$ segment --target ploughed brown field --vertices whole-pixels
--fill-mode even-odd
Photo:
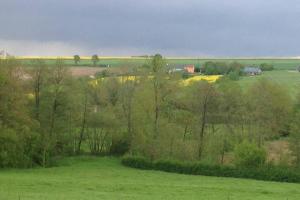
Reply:
[[[94,75],[98,72],[100,72],[106,69],[107,68],[101,67],[77,67],[73,66],[75,67],[70,67],[70,69],[72,76],[77,77],[86,76],[90,76]]]

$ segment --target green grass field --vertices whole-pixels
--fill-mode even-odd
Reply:
[[[59,167],[48,168],[24,169],[14,169],[0,170],[0,199],[7,200],[62,200],[113,199],[137,199],[141,200],[146,199],[170,199],[174,200],[177,199],[230,200],[296,200],[300,199],[300,184],[279,183],[240,179],[198,176],[174,174],[156,171],[146,171],[128,168],[121,165],[119,159],[115,158],[78,157],[76,158],[68,158],[59,162]]]
[[[273,70],[275,71],[271,71],[263,72],[263,74],[259,76],[254,76],[242,77],[239,81],[239,82],[243,88],[246,88],[250,86],[257,80],[261,78],[265,78],[273,81],[277,83],[283,87],[284,88],[288,90],[292,97],[294,97],[299,94],[300,94],[300,73],[295,71],[281,70]]]

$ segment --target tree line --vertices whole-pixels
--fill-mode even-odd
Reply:
[[[91,60],[93,64],[93,66],[96,66],[100,59],[99,58],[97,54],[95,54],[91,56]],[[73,58],[75,65],[78,65],[80,63],[81,59],[82,58],[78,55],[74,55]]]
[[[14,59],[0,60],[0,167],[16,167],[51,166],[58,156],[78,155],[84,153],[89,153],[95,155],[119,155],[128,154],[146,157],[151,160],[166,159],[174,159],[184,161],[197,161],[216,164],[231,164],[235,163],[255,165],[267,162],[266,143],[273,140],[283,137],[288,141],[291,154],[288,161],[284,160],[286,165],[295,166],[300,166],[300,98],[295,99],[281,86],[267,79],[261,79],[257,81],[247,89],[242,88],[237,82],[225,77],[214,84],[204,81],[196,82],[188,86],[180,85],[181,75],[167,73],[166,62],[162,55],[156,54],[145,66],[134,68],[130,74],[96,79],[72,77],[62,60],[57,60],[55,64],[49,66],[41,60],[32,61],[31,67],[23,67]]]

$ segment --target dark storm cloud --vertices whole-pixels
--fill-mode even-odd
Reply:
[[[33,41],[37,44],[42,43],[60,42],[61,44],[72,45],[84,49],[89,53],[98,50],[105,54],[138,54],[161,52],[166,55],[186,55],[239,56],[295,56],[300,55],[299,41],[300,23],[300,2],[296,0],[270,0],[266,1],[256,0],[249,1],[241,0],[187,0],[183,1],[173,0],[148,1],[143,0],[38,0],[0,0],[0,22],[2,26],[0,32],[0,41],[15,41],[14,45],[18,48],[17,41],[21,41],[20,45],[25,41]],[[3,43],[9,46],[9,42]]]

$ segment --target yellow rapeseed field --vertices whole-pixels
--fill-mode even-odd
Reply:
[[[190,78],[183,80],[182,79],[182,84],[185,86],[187,86],[195,82],[197,82],[203,80],[207,81],[211,83],[213,83],[219,79],[219,78],[223,76],[221,75],[196,75],[198,76],[194,76]]]
[[[211,83],[213,83],[219,79],[223,75],[198,75],[187,79],[183,80],[180,81],[180,85],[181,84],[184,86],[188,86],[195,82],[197,82],[203,80],[207,81]],[[133,80],[140,78],[137,76],[118,76],[117,79],[120,83],[123,83],[127,81],[135,81]],[[92,80],[90,81],[90,85],[95,86],[101,83],[101,81],[102,81],[108,78],[100,78],[98,79]],[[152,76],[148,76],[148,78],[152,78]]]

